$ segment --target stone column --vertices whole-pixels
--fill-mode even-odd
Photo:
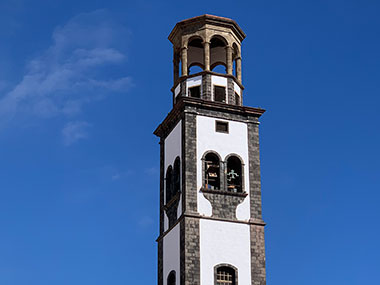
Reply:
[[[179,57],[177,53],[175,52],[177,51],[173,51],[173,77],[174,81],[173,83],[175,84],[179,77]]]
[[[227,78],[227,92],[228,100],[228,104],[235,105],[235,95],[234,84],[234,80],[231,78]]]
[[[204,42],[204,70],[209,71],[210,69],[210,42]]]
[[[205,100],[211,100],[212,87],[211,84],[211,74],[203,74],[202,77],[202,91],[201,98]]]
[[[236,57],[236,76],[239,82],[242,82],[242,73],[241,62],[241,58],[240,55],[237,59]]]
[[[180,75],[185,76],[189,75],[188,74],[187,59],[187,47],[183,47],[181,51],[182,68],[182,74]]]
[[[233,51],[232,47],[228,46],[226,46],[226,59],[227,63],[226,61],[227,67],[227,74],[231,75],[233,74],[233,70],[232,53],[232,49]]]

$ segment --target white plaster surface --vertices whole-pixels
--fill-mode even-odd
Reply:
[[[227,87],[227,78],[225,77],[214,75],[213,74],[211,78],[212,80],[212,84],[215,85],[223,86]]]
[[[179,122],[165,140],[165,146],[164,169],[164,175],[166,175],[167,168],[171,165],[173,168],[174,166],[174,162],[176,157],[179,156],[181,160],[181,165],[182,163],[181,150],[182,145],[181,140],[182,138],[181,133],[182,133],[181,129],[182,121],[179,121]],[[165,212],[164,226],[164,230],[168,230],[168,220]],[[164,201],[166,201],[166,191],[164,190]],[[164,183],[164,189],[167,189],[166,188],[166,180]],[[179,207],[182,212],[181,204]]]
[[[168,284],[167,283],[167,278],[169,274],[172,270],[176,270],[176,277],[178,281],[180,273],[180,224],[177,224],[163,239],[163,273],[164,285]]]
[[[180,84],[178,84],[175,89],[175,97],[178,96],[178,95],[180,91]]]
[[[179,202],[177,210],[177,217],[179,218],[182,214],[182,196],[180,196]],[[180,182],[181,184],[179,185],[182,185],[182,177],[180,177],[181,182]],[[182,174],[182,171],[181,172]]]
[[[237,154],[242,158],[244,166],[244,189],[248,194],[244,201],[237,207],[236,214],[237,219],[241,220],[248,221],[250,217],[249,192],[249,181],[248,144],[247,124],[241,122],[229,121],[229,134],[221,133],[215,131],[215,121],[220,119],[203,116],[197,116],[197,167],[198,211],[200,215],[211,216],[212,212],[212,208],[210,203],[199,190],[202,186],[202,161],[201,159],[205,152],[211,150],[217,152],[223,161],[228,154]]]
[[[239,285],[251,285],[251,267],[250,244],[250,233],[249,226],[250,225],[201,219],[200,222],[200,271],[201,285],[207,285],[214,284],[214,267],[219,264],[223,263],[232,265],[238,269],[238,279]]]
[[[241,90],[240,86],[236,83],[234,81],[234,91],[241,96]]]
[[[164,231],[166,231],[167,230],[169,226],[169,222],[168,218],[166,214],[166,213],[165,211],[164,218]]]

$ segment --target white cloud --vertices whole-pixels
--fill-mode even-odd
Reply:
[[[63,127],[62,132],[63,142],[65,146],[69,146],[79,140],[84,139],[88,137],[88,129],[91,125],[88,123],[84,121],[78,121],[74,122],[69,122]]]
[[[26,116],[42,118],[49,118],[55,116],[74,116],[81,113],[84,105],[95,100],[103,99],[106,95],[116,92],[124,92],[132,86],[131,77],[125,76],[111,78],[105,68],[111,65],[125,65],[126,57],[121,46],[128,33],[125,29],[115,24],[104,10],[99,10],[93,12],[79,15],[68,21],[65,25],[56,28],[52,35],[52,45],[28,62],[25,73],[19,83],[12,88],[7,88],[11,90],[0,98],[0,127],[13,118],[20,116]]]
[[[150,175],[155,176],[159,174],[159,169],[155,167],[149,167],[151,168],[146,168],[145,171],[145,173]]]
[[[120,177],[121,177],[119,173],[116,173],[112,175],[111,179],[114,181],[120,179]]]
[[[142,228],[148,228],[152,226],[154,222],[154,221],[151,217],[147,216],[145,216],[141,217],[138,221],[138,225]]]

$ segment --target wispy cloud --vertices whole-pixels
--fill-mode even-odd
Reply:
[[[148,216],[145,216],[141,217],[138,221],[138,223],[139,227],[144,228],[148,228],[152,226],[154,222],[152,218]]]
[[[88,137],[88,129],[91,125],[88,123],[84,121],[77,121],[75,122],[70,122],[66,124],[62,130],[62,132],[63,142],[65,146],[69,146],[79,140],[84,139]]]
[[[106,69],[111,65],[121,65],[126,63],[126,56],[119,44],[121,40],[127,38],[128,31],[114,23],[106,11],[99,10],[93,12],[79,15],[69,20],[66,24],[56,28],[52,35],[52,45],[26,64],[26,71],[19,83],[12,88],[6,88],[11,90],[2,96],[0,92],[0,127],[18,116],[29,116],[35,118],[48,118],[56,116],[72,117],[81,113],[84,105],[95,100],[99,100],[111,93],[128,91],[132,83],[130,76],[110,77]],[[68,132],[74,127],[85,129],[84,125],[75,125],[68,123],[62,133]],[[79,134],[75,140],[81,138]],[[68,138],[68,143],[72,140]]]
[[[159,169],[155,167],[152,167],[144,169],[145,173],[149,175],[155,176],[159,174]]]

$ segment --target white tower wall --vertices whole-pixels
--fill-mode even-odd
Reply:
[[[221,120],[214,118],[203,116],[197,116],[197,187],[198,191],[197,195],[198,201],[198,213],[205,216],[212,216],[212,208],[210,203],[199,190],[202,186],[202,157],[205,152],[212,150],[219,154],[223,161],[228,154],[237,154],[242,158],[244,165],[244,173],[249,174],[248,153],[248,143],[247,124],[241,122],[237,122],[229,120]],[[250,220],[249,190],[247,193],[248,195],[242,203],[237,207],[236,214],[237,219],[246,221]],[[221,121],[225,121],[229,123],[229,132],[228,134],[215,131],[215,120]],[[245,180],[243,181],[245,190],[249,189],[249,182],[248,175],[245,175]]]

